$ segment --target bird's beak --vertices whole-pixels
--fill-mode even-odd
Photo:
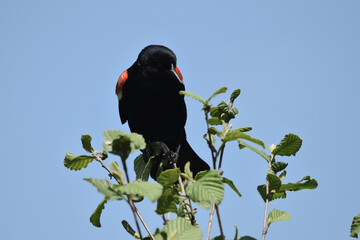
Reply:
[[[171,66],[171,70],[181,83],[184,84],[183,77],[179,69],[177,68],[179,67],[175,67],[175,69],[173,65]]]
[[[126,69],[120,76],[118,79],[116,86],[116,94],[118,98],[119,102],[122,98],[122,89],[124,84],[128,77],[128,73]]]

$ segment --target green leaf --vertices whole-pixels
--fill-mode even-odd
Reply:
[[[98,191],[104,195],[105,195],[105,199],[109,201],[114,200],[121,200],[124,198],[119,190],[119,185],[116,185],[111,183],[106,179],[86,178],[83,179],[85,180],[92,184]]]
[[[119,130],[108,130],[103,133],[104,138],[104,142],[103,146],[106,151],[116,155],[119,155],[122,159],[124,161],[126,160],[130,153],[132,153],[140,149],[141,150],[145,148],[146,144],[144,139],[142,135],[135,133],[126,133]]]
[[[69,169],[71,170],[75,170],[75,171],[79,170],[83,168],[86,168],[88,164],[94,160],[94,158],[93,156],[83,155],[77,156],[67,151],[64,160],[64,166]]]
[[[307,176],[295,183],[282,184],[279,190],[282,191],[297,191],[305,189],[315,189],[318,185],[317,181],[315,179],[311,179],[310,176]]]
[[[184,95],[192,98],[199,101],[204,104],[207,104],[206,100],[199,96],[198,96],[195,94],[188,92],[184,91],[180,91],[179,93],[180,95]]]
[[[211,117],[216,117],[220,118],[221,113],[219,109],[219,107],[211,107],[209,112]]]
[[[351,226],[350,233],[350,237],[357,238],[358,238],[358,234],[360,231],[360,214],[359,214],[355,216],[354,216]]]
[[[142,196],[147,198],[153,202],[157,200],[162,195],[162,191],[163,187],[160,184],[149,182],[134,181],[119,188],[122,193],[128,195],[132,194],[135,195]]]
[[[280,189],[281,185],[281,181],[279,177],[273,174],[267,174],[267,178],[269,181],[269,191],[272,192],[276,192]]]
[[[268,224],[275,222],[283,221],[287,221],[291,220],[291,215],[288,213],[287,212],[274,209],[269,214],[267,220]]]
[[[200,228],[191,225],[190,221],[189,221],[184,218],[179,217],[172,220],[168,221],[164,227],[160,231],[160,232],[155,235],[156,240],[169,240],[171,235],[171,240],[202,240],[203,234]]]
[[[174,168],[176,169],[171,169],[163,171],[158,177],[157,180],[157,182],[164,186],[169,186],[173,184],[178,181],[178,179],[180,175],[180,169],[178,168]]]
[[[273,155],[286,156],[296,155],[297,151],[301,148],[302,143],[302,139],[297,136],[297,135],[289,133],[290,134],[285,135],[285,136],[278,145],[277,144],[275,148],[272,152]]]
[[[268,162],[270,162],[271,158],[271,156],[267,154],[263,151],[256,148],[240,140],[238,140],[240,150],[241,149],[244,147],[248,147],[247,148],[253,151],[262,157]]]
[[[229,107],[227,103],[223,101],[222,101],[218,104],[217,108],[218,107],[220,112],[223,113],[227,113],[229,111]],[[220,115],[221,117],[221,114]]]
[[[190,198],[192,200],[205,208],[210,207],[209,203],[213,202],[218,205],[220,205],[223,199],[224,195],[224,185],[222,181],[222,177],[219,175],[217,170],[208,170],[205,175],[198,177],[199,173],[196,177],[196,181],[191,185],[187,186],[186,191],[187,194]]]
[[[193,180],[193,174],[190,169],[190,161],[186,163],[184,169],[185,174],[192,180]]]
[[[102,200],[90,217],[90,222],[95,226],[100,228],[101,226],[100,219],[102,212],[102,211],[105,207],[105,205],[107,202],[106,198],[103,200]]]
[[[140,239],[140,235],[136,232],[135,231],[126,220],[122,220],[122,224],[125,230],[132,236],[137,239]]]
[[[113,172],[113,174],[115,178],[119,184],[124,185],[126,184],[123,172],[122,171],[118,165],[117,162],[113,161],[114,162],[110,162],[110,166]]]
[[[208,104],[212,98],[213,98],[218,95],[222,93],[225,93],[227,91],[227,87],[223,87],[219,89],[210,96],[208,100],[206,100],[206,104]]]
[[[140,154],[134,161],[134,170],[136,174],[136,180],[148,181],[152,164],[152,161],[153,157],[150,157],[149,161],[146,163],[144,159],[142,154]]]
[[[177,213],[177,207],[174,201],[178,196],[178,193],[176,189],[172,188],[165,188],[161,197],[158,199],[157,204],[157,208],[156,210],[157,214],[162,214],[166,213],[171,212]]]
[[[258,239],[248,236],[244,236],[238,239],[239,240],[256,240]]]
[[[286,192],[284,191],[278,191],[274,193],[270,193],[269,196],[269,201],[272,201],[276,199],[283,198],[283,199],[286,198]],[[266,199],[266,186],[264,185],[259,185],[257,188],[258,191],[260,195],[264,201],[265,203]]]
[[[231,190],[232,188],[234,192],[240,197],[242,196],[241,194],[236,187],[233,182],[233,181],[227,178],[223,177],[222,179],[224,183],[226,183],[230,188],[231,186]]]
[[[285,169],[288,165],[289,164],[280,161],[278,162],[276,162],[272,163],[271,168],[275,173],[277,173]]]
[[[222,123],[219,117],[211,117],[213,118],[208,119],[209,124],[212,125],[222,125]]]
[[[236,224],[235,227],[235,235],[234,240],[237,240],[238,239],[237,235],[238,237],[238,228]]]
[[[92,153],[94,150],[91,145],[91,143],[92,137],[89,135],[82,135],[81,138],[82,143],[84,150],[85,150],[90,153]]]
[[[222,139],[223,142],[226,142],[235,140],[240,139],[244,139],[259,145],[265,148],[264,142],[251,136],[242,132],[243,129],[236,129],[226,134],[225,138]]]
[[[241,91],[241,89],[237,89],[235,90],[234,90],[230,97],[230,101],[233,103],[238,96],[240,95]]]

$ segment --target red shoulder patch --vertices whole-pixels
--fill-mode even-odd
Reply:
[[[116,94],[120,93],[122,90],[124,84],[128,77],[128,73],[126,69],[120,76],[118,79],[116,86]]]

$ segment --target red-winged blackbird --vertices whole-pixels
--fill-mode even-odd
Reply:
[[[158,45],[150,45],[141,51],[135,63],[128,69],[122,73],[118,80],[116,87],[116,91],[119,101],[119,111],[121,120],[123,124],[127,121],[132,132],[135,132],[143,135],[147,144],[159,141],[165,143],[171,151],[176,152],[179,145],[181,146],[177,162],[177,166],[183,171],[185,164],[190,160],[190,167],[194,175],[200,171],[208,170],[209,166],[193,151],[186,139],[185,126],[187,116],[184,96],[180,95],[179,91],[185,89],[182,76],[176,65],[176,56],[173,51],[166,47]],[[152,178],[156,179],[156,173],[160,163],[157,159],[152,167],[151,174]]]

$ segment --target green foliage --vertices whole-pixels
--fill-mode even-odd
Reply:
[[[108,201],[115,200],[120,200],[124,199],[124,198],[121,191],[120,190],[120,185],[113,184],[108,181],[109,180],[104,179],[88,178],[84,178],[85,181],[87,181],[93,185],[100,193],[104,195],[106,200]]]
[[[272,157],[264,152],[266,151],[260,150],[258,149],[244,142],[245,141],[238,140],[240,150],[241,149],[242,149],[246,147],[247,148],[251,150],[256,153],[262,157],[268,162],[270,162],[271,158]]]
[[[288,165],[289,164],[280,161],[278,162],[276,162],[272,163],[271,168],[271,169],[275,174],[285,169]]]
[[[190,240],[202,240],[203,234],[201,230],[198,227],[192,226],[190,222],[184,218],[179,217],[172,220],[168,221],[164,227],[155,235],[155,239],[158,240],[185,240],[183,239]]]
[[[350,233],[350,237],[357,238],[358,238],[358,235],[360,231],[360,214],[359,214],[355,216],[354,216],[351,226]]]
[[[127,158],[128,158],[129,154],[134,152],[140,149],[141,150],[145,148],[146,144],[144,139],[142,135],[135,133],[126,133],[119,130],[108,130],[103,133],[104,141],[104,142],[103,146],[106,151],[119,156],[121,157],[124,162]]]
[[[162,172],[161,173],[158,177],[157,180],[157,182],[164,186],[164,187],[169,186],[178,181],[178,179],[180,175],[180,169],[178,168],[174,169],[172,169],[166,170]]]
[[[311,179],[310,176],[307,176],[303,178],[295,183],[282,184],[279,190],[282,191],[297,191],[305,189],[313,189],[317,188],[318,184],[316,180],[315,179]]]
[[[86,168],[88,164],[92,162],[94,159],[94,157],[93,156],[83,155],[77,156],[67,151],[64,160],[64,166],[69,169],[71,170],[75,170],[76,171],[82,169],[82,168]]]
[[[240,95],[241,91],[241,89],[237,89],[235,90],[234,90],[230,97],[230,101],[233,103],[238,96]]]
[[[126,220],[122,220],[122,222],[121,222],[125,230],[132,236],[137,239],[140,239],[140,235],[136,232],[135,231]]]
[[[118,165],[117,162],[113,161],[114,162],[110,162],[110,166],[113,172],[113,174],[115,178],[120,185],[124,185],[126,184],[123,172],[122,171]]]
[[[225,93],[227,91],[227,87],[222,87],[216,91],[207,99],[205,104],[208,104],[212,99],[213,98],[218,95],[222,93]]]
[[[83,149],[90,153],[92,153],[94,150],[91,145],[91,141],[92,139],[90,135],[82,135],[81,138],[82,143],[83,147]]]
[[[168,187],[163,189],[163,192],[160,198],[158,199],[157,204],[157,208],[156,210],[157,214],[162,214],[170,212],[172,212],[176,213],[177,211],[176,200],[178,199],[179,195],[177,189],[176,189],[173,187]]]
[[[136,180],[148,181],[152,164],[152,161],[151,161],[153,157],[151,157],[147,163],[145,161],[142,154],[141,153],[134,161],[134,170],[136,174]]]
[[[101,227],[100,219],[102,212],[102,211],[105,207],[105,205],[107,202],[106,198],[103,200],[102,200],[90,217],[90,221],[93,225],[97,227]]]
[[[291,220],[291,215],[288,213],[284,211],[276,210],[275,209],[271,211],[268,216],[267,221],[268,224],[275,222],[282,221],[287,221]]]
[[[154,202],[158,199],[159,199],[162,194],[162,191],[163,187],[159,184],[150,182],[147,182],[135,181],[120,187],[121,192],[124,194],[129,195],[131,194],[140,196],[145,197]]]
[[[238,190],[234,184],[232,180],[228,179],[229,178],[222,177],[223,183],[225,183],[240,197],[242,196],[240,192]]]
[[[222,177],[218,175],[218,170],[209,170],[204,174],[198,173],[195,179],[196,181],[191,185],[186,188],[186,192],[189,197],[195,202],[206,209],[210,208],[211,202],[213,202],[218,205],[220,205],[223,199],[224,195],[224,185],[222,181]]]
[[[290,134],[285,135],[285,136],[278,145],[277,144],[275,148],[272,152],[273,155],[286,156],[296,155],[297,151],[301,148],[302,143],[302,139],[297,136],[297,135],[289,133]]]
[[[222,141],[226,142],[241,139],[247,140],[254,143],[259,145],[264,148],[265,148],[265,144],[260,140],[253,137],[247,134],[243,133],[243,129],[245,128],[241,128],[232,131],[226,134],[225,138],[222,139]]]
[[[179,91],[179,92],[180,95],[184,95],[192,98],[199,101],[200,102],[204,104],[206,104],[206,100],[195,94],[189,92],[183,91]]]

